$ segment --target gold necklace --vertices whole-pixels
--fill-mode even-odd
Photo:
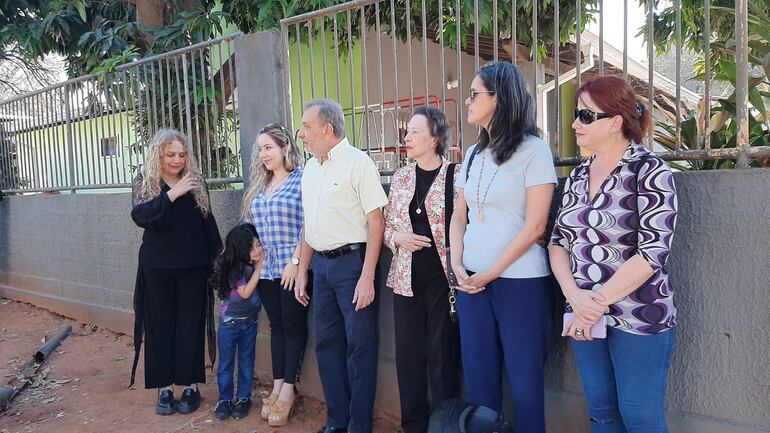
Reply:
[[[483,209],[486,201],[487,195],[494,180],[500,168],[500,165],[498,165],[485,191],[483,198],[480,198],[480,184],[482,179],[486,158],[487,157],[483,157],[482,159],[480,171],[476,189],[476,200],[478,204],[478,210],[476,215],[476,219],[480,222],[484,220],[484,214]]]
[[[417,209],[416,207],[416,212],[419,216],[422,212],[420,208],[427,197],[429,191],[436,179],[441,170],[441,166],[439,166],[439,167],[436,172],[436,173],[430,183],[427,190],[425,191],[425,195],[422,200],[419,200],[419,192],[417,188],[415,186],[415,195],[417,196],[418,200]],[[417,170],[417,166],[416,169],[414,170]]]

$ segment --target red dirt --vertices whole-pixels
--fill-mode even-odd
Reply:
[[[51,337],[66,324],[72,324],[73,332],[46,361],[33,383],[25,388],[0,415],[0,433],[63,432],[114,432],[137,433],[143,432],[292,433],[315,433],[325,420],[325,405],[310,398],[302,398],[288,426],[275,429],[259,418],[259,405],[255,404],[247,419],[220,421],[213,417],[213,407],[216,401],[217,391],[214,373],[207,367],[207,384],[200,387],[204,402],[199,410],[189,415],[158,416],[154,412],[156,391],[141,388],[143,373],[141,361],[137,377],[141,386],[127,390],[133,353],[131,337],[77,322],[31,305],[0,298],[0,384],[7,384],[31,358],[45,336]],[[376,418],[373,433],[393,433],[398,431],[397,423],[391,419]],[[271,382],[255,380],[254,396],[266,396]]]

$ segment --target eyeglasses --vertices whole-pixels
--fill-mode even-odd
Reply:
[[[471,88],[470,91],[470,101],[473,102],[478,94],[485,93],[489,94],[493,94],[496,92],[494,91],[486,90],[482,91],[478,91],[474,89]]]
[[[588,109],[577,109],[577,107],[574,111],[574,115],[575,119],[579,119],[582,124],[588,125],[596,121],[601,119],[614,117],[614,115],[606,113],[600,113],[594,112]]]

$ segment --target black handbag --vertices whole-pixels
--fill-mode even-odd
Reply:
[[[457,321],[456,298],[456,288],[459,284],[451,265],[450,236],[450,224],[454,207],[454,175],[456,163],[452,163],[447,166],[445,189],[445,241],[446,251],[447,273],[447,278],[449,289],[449,299],[450,308],[449,313],[452,321]]]
[[[472,404],[455,399],[451,399],[443,402],[433,411],[429,422],[428,433],[514,433],[513,428],[504,417],[488,407]]]

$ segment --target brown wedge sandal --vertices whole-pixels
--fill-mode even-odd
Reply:
[[[269,415],[268,422],[269,426],[275,427],[279,427],[287,425],[288,419],[293,411],[296,398],[296,396],[293,400],[288,402],[279,400],[272,406],[272,409]]]
[[[262,406],[260,415],[263,420],[268,420],[270,414],[274,406],[278,400],[279,396],[278,394],[271,394],[266,398],[262,398]]]

